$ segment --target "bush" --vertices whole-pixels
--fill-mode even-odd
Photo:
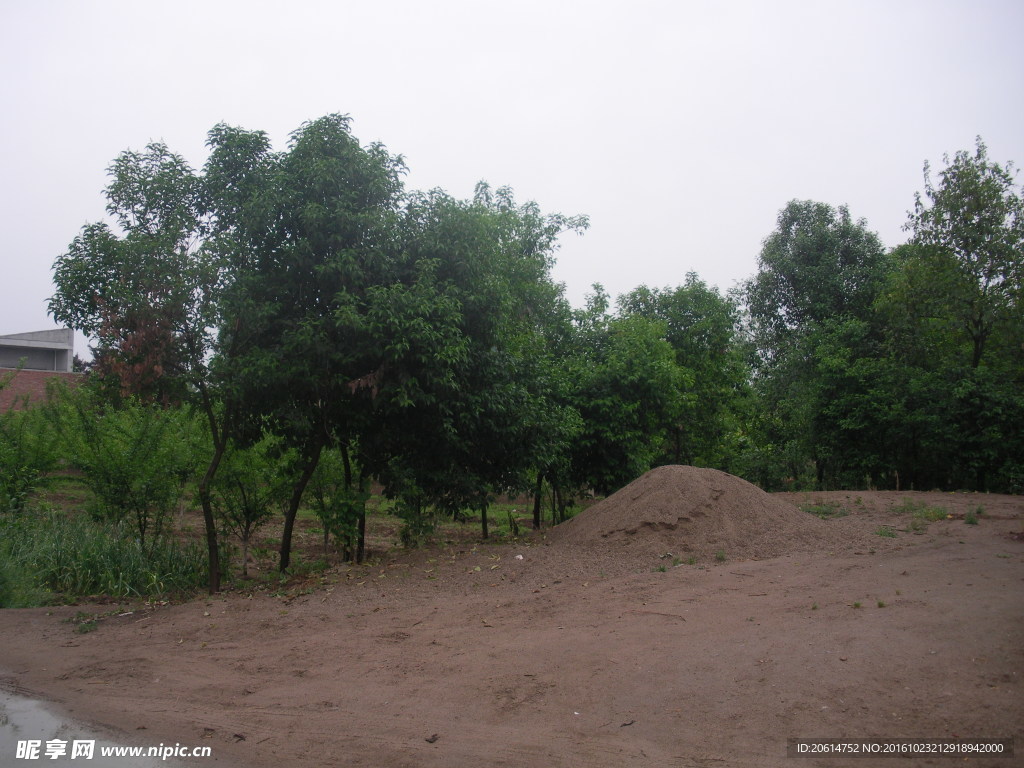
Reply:
[[[197,424],[192,412],[185,408],[163,410],[157,407],[128,402],[118,408],[102,406],[94,394],[83,388],[68,396],[60,421],[71,452],[70,460],[81,469],[94,498],[90,508],[94,518],[118,524],[131,520],[141,543],[159,537],[167,518],[180,502],[188,479],[194,474],[197,455]]]
[[[346,461],[340,449],[325,450],[307,488],[307,500],[323,527],[325,558],[329,543],[329,537],[333,535],[346,559],[356,559],[359,554],[359,524],[365,513],[370,493],[353,486],[351,465],[346,470]]]
[[[44,481],[47,473],[56,467],[59,458],[55,431],[42,409],[0,414],[0,512],[21,513],[32,494]]]
[[[277,472],[279,463],[273,457],[276,441],[272,438],[266,437],[258,443],[248,448],[232,447],[225,455],[211,489],[212,505],[223,532],[236,535],[242,544],[242,577],[248,577],[247,563],[250,543],[255,532],[267,522],[282,505],[285,495]],[[225,547],[225,561],[222,567],[227,568],[228,551]]]

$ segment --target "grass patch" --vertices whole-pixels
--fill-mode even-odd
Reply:
[[[923,502],[917,502],[910,499],[904,499],[900,504],[892,508],[892,511],[899,514],[909,514],[916,520],[927,522],[934,522],[940,520],[946,519],[948,515],[948,510],[942,507],[929,505]]]
[[[721,562],[725,562],[727,558],[725,553],[722,549],[716,552],[715,557],[716,561]]]
[[[849,512],[838,502],[815,501],[801,504],[799,508],[805,512],[814,515],[822,520],[826,520],[846,516]]]
[[[890,538],[895,538],[897,535],[891,526],[883,525],[874,532],[878,536]]]
[[[126,526],[94,522],[84,515],[70,515],[45,510],[0,520],[0,607],[39,605],[49,601],[99,595],[114,597],[153,597],[195,592],[206,583],[206,557],[198,544],[182,545],[165,538],[141,545]]]

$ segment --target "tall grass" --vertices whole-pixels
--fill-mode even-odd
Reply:
[[[41,604],[40,595],[31,593],[44,589],[57,594],[53,598],[71,599],[85,596],[136,597],[152,597],[194,592],[203,586],[206,579],[206,562],[202,549],[196,544],[181,545],[164,537],[141,544],[128,526],[93,521],[84,516],[44,511],[33,515],[0,517],[0,606],[12,607],[30,603]]]

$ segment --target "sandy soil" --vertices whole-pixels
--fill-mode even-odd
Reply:
[[[981,766],[1024,765],[1024,498],[991,495],[852,492],[772,495],[772,504],[831,503],[847,515],[822,521],[794,508],[821,536],[773,543],[766,558],[711,542],[673,540],[669,523],[639,528],[641,540],[533,535],[521,542],[498,545],[455,544],[416,552],[378,553],[372,565],[340,568],[276,595],[238,591],[177,605],[83,606],[0,612],[0,688],[50,701],[125,743],[209,744],[215,758],[188,764],[240,766],[633,766],[867,766],[866,759],[787,759],[787,738],[1015,738],[1019,757],[969,760]],[[911,528],[912,514],[897,507],[907,500],[942,506],[954,517]],[[65,619],[83,610],[106,613],[95,632],[79,635]],[[883,761],[883,765],[949,765],[960,760],[914,758]],[[965,524],[964,514],[985,507],[978,526]]]

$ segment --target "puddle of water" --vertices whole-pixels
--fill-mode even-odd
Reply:
[[[40,702],[12,694],[0,689],[0,768],[28,768],[32,766],[78,766],[85,768],[182,768],[183,763],[172,759],[164,760],[157,757],[102,756],[101,749],[126,746],[100,738],[93,729],[58,714]],[[40,740],[38,755],[35,759],[18,758],[18,741]],[[92,759],[81,756],[72,757],[73,740],[90,740],[95,742]],[[67,742],[65,755],[52,759],[46,755],[46,742],[56,739]],[[214,761],[194,759],[192,765]],[[157,746],[147,744],[143,747]]]

